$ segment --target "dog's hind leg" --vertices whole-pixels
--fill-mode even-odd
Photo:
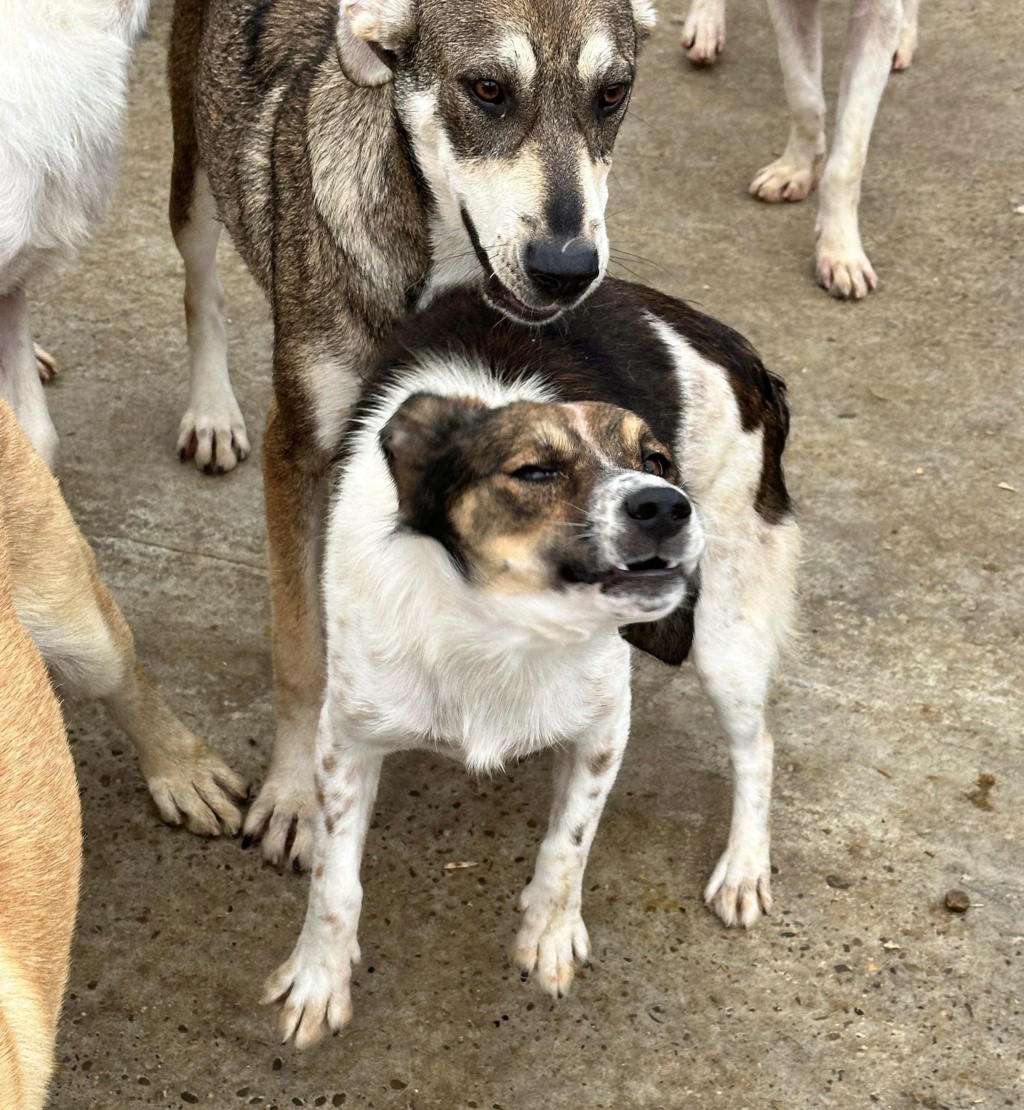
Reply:
[[[323,521],[326,505],[325,460],[307,449],[305,455],[294,441],[274,399],[271,404],[264,441],[263,462],[272,611],[275,700],[277,735],[268,775],[247,816],[244,827],[245,843],[261,838],[264,859],[276,865],[290,864],[296,871],[310,865],[315,812],[314,789],[314,748],[324,689],[324,650],[319,581]]]
[[[793,522],[772,526],[760,521],[750,509],[750,527],[730,529],[727,521],[709,517],[710,540],[702,562],[701,594],[696,607],[693,658],[700,680],[714,705],[727,738],[734,779],[732,819],[727,846],[706,887],[705,898],[725,924],[749,927],[770,907],[769,809],[772,779],[773,743],[765,725],[765,707],[772,668],[791,624],[795,567],[799,545],[799,531]]]
[[[901,71],[906,69],[910,66],[918,44],[918,17],[920,0],[903,0],[903,11],[897,48],[893,60],[893,71]]]
[[[23,289],[15,289],[0,295],[0,397],[7,401],[32,444],[41,456],[49,469],[53,470],[56,460],[58,441],[57,433],[49,413],[30,332],[28,303]]]
[[[206,835],[237,832],[242,821],[237,801],[247,796],[246,784],[221,758],[178,720],[167,705],[155,680],[137,662],[132,633],[99,575],[90,548],[78,530],[54,480],[31,449],[9,410],[0,404],[0,452],[7,490],[6,505],[12,597],[19,617],[49,667],[59,692],[101,699],[138,751],[141,768],[163,819],[170,824],[186,824],[191,831]]]
[[[803,200],[817,185],[825,153],[825,103],[822,88],[822,28],[818,0],[769,0],[769,9],[777,38],[786,96],[791,115],[790,135],[782,156],[757,172],[749,187],[750,194],[769,202]]]
[[[724,48],[725,42],[725,24],[726,4],[725,0],[692,0],[691,7],[682,32],[681,46],[686,51],[690,61],[696,65],[713,65]]]
[[[587,963],[590,950],[589,939],[582,915],[582,883],[589,852],[603,808],[620,766],[628,738],[630,701],[628,648],[624,644],[619,687],[611,683],[606,695],[610,710],[603,721],[596,722],[586,736],[570,742],[557,753],[554,791],[547,833],[541,845],[532,879],[520,895],[518,906],[524,916],[512,952],[512,961],[524,977],[531,976],[548,994],[558,997],[566,993],[574,976],[576,962]]]
[[[862,177],[872,128],[898,43],[901,14],[900,0],[854,0],[851,11],[837,113],[836,133],[822,178],[817,222],[816,267],[817,280],[833,297],[859,299],[877,287],[878,278],[863,248],[859,230],[858,212]]]
[[[216,251],[222,227],[204,168],[199,164],[193,115],[192,69],[200,30],[194,3],[182,2],[176,4],[169,67],[174,143],[169,210],[171,230],[184,263],[185,275],[184,303],[190,366],[189,403],[179,427],[177,448],[181,460],[193,459],[197,467],[209,474],[228,472],[249,455],[250,447],[244,421],[233,392],[228,373],[226,325],[223,290],[216,268]]]

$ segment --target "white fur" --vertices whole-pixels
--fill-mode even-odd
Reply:
[[[836,131],[831,152],[826,161],[825,104],[822,88],[822,28],[818,0],[769,0],[769,9],[776,32],[786,94],[792,118],[790,136],[782,156],[757,172],[750,186],[751,194],[770,202],[803,200],[820,182],[820,198],[816,229],[816,271],[818,282],[834,297],[859,299],[877,287],[878,278],[861,244],[858,215],[861,182],[875,116],[891,69],[909,66],[917,38],[917,0],[851,0],[846,50],[836,116]]]
[[[132,44],[145,20],[149,0],[5,0],[0,23],[0,296],[17,296],[37,273],[52,265],[70,260],[102,218],[113,186]],[[57,439],[37,380],[38,372],[30,340],[25,351],[24,337],[28,336],[27,310],[13,308],[0,315],[0,329],[16,329],[0,335],[0,392],[10,403],[37,448],[53,467]]]
[[[651,317],[651,329],[672,356],[683,399],[684,418],[677,450],[683,484],[704,519],[708,538],[701,564],[701,590],[695,613],[694,665],[727,736],[734,775],[733,819],[727,847],[706,888],[705,897],[726,924],[750,925],[771,908],[768,810],[771,790],[772,744],[764,720],[769,678],[792,624],[799,531],[792,519],[769,525],[756,511],[755,500],[762,464],[762,431],[744,432],[726,370],[700,356],[687,341],[663,321]]]
[[[350,965],[359,959],[357,926],[362,897],[358,866],[384,754],[428,746],[457,757],[471,769],[485,773],[551,744],[560,748],[551,818],[532,880],[519,901],[525,917],[512,954],[517,966],[555,996],[568,989],[576,962],[589,958],[589,940],[581,916],[582,874],[598,820],[622,756],[629,728],[629,653],[616,628],[642,615],[636,607],[608,601],[597,586],[507,596],[468,583],[436,540],[396,528],[398,498],[378,440],[380,429],[412,392],[479,398],[489,405],[550,398],[542,379],[501,385],[488,369],[450,359],[426,358],[390,389],[354,436],[351,458],[332,501],[324,566],[328,677],[317,742],[317,783],[323,800],[314,841],[314,874],[304,928],[291,958],[267,981],[264,1001],[282,1001],[281,1034],[303,1048],[350,1019]],[[682,589],[645,618],[666,614],[681,600]],[[700,552],[699,526],[696,533],[692,562]]]
[[[19,1092],[0,1091],[0,1105],[18,1110],[42,1110],[46,1103],[47,1088],[53,1069],[53,1033],[46,1006],[31,983],[26,980],[23,962],[0,940],[0,1015],[14,1039],[15,1060],[0,1061],[7,1066],[2,1069],[10,1075],[9,1066],[20,1080],[20,1095],[16,1103],[8,1102],[7,1098],[14,1098]]]

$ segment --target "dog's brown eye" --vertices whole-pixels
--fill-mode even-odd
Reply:
[[[510,477],[526,482],[543,482],[551,480],[558,475],[559,471],[553,467],[537,465],[525,465],[511,472]]]
[[[657,453],[653,453],[644,458],[644,470],[648,473],[661,478],[665,477],[668,471],[670,465],[668,460],[663,456]]]
[[[606,87],[600,93],[598,99],[598,105],[601,112],[605,114],[611,114],[624,103],[629,86],[624,81]]]
[[[485,106],[493,108],[501,106],[505,101],[505,94],[501,85],[496,80],[483,78],[473,81],[470,88],[475,99]]]

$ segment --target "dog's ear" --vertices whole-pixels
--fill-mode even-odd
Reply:
[[[449,472],[456,439],[488,410],[481,401],[469,398],[417,393],[406,399],[380,432],[379,440],[397,490],[401,515],[405,521],[416,527],[420,517],[440,511],[453,483],[457,483],[459,475]]]
[[[631,0],[634,22],[636,27],[638,40],[642,41],[652,33],[657,22],[657,13],[652,0]]]
[[[337,37],[338,56],[343,73],[354,84],[365,87],[382,85],[391,80],[397,53],[413,29],[414,19],[414,0],[341,0]]]

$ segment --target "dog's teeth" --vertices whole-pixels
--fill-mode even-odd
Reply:
[[[675,561],[667,561],[665,569],[669,570],[673,570],[679,567],[681,561],[677,560]]]
[[[629,567],[624,564],[616,564],[616,570],[627,573],[629,572]]]

